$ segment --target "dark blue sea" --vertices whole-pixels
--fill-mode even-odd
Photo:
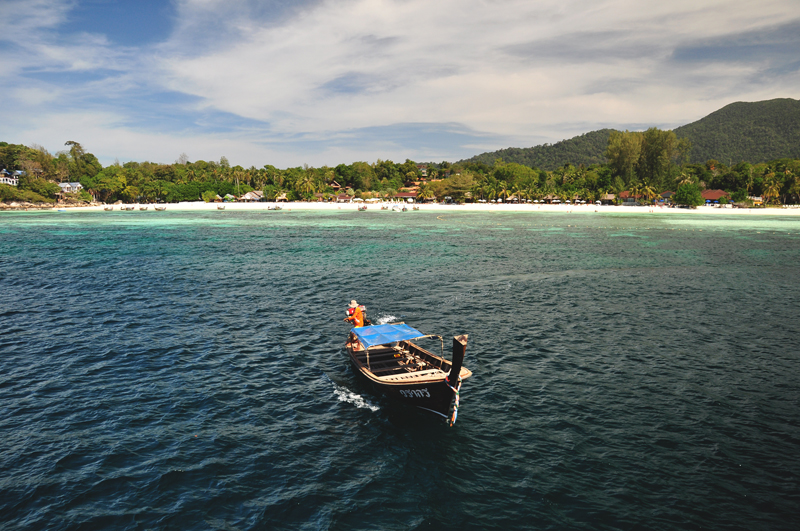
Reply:
[[[3,530],[119,530],[128,529],[293,530],[537,529],[546,530],[797,530],[800,516],[800,218],[633,214],[299,211],[275,212],[21,212],[0,214],[0,525]],[[450,428],[438,417],[372,396],[350,368],[343,346],[349,327],[341,320],[351,298],[366,306],[373,322],[401,320],[431,335],[469,334],[465,364],[475,375],[463,383],[458,421]]]

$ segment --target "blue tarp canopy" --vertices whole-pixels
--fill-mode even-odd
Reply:
[[[358,338],[361,343],[366,348],[377,345],[381,345],[395,342],[423,337],[425,334],[405,324],[387,324],[385,325],[379,325],[353,328],[352,331]]]

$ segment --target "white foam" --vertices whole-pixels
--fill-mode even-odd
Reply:
[[[345,388],[339,386],[334,383],[334,393],[340,401],[352,404],[359,408],[367,408],[374,412],[379,410],[379,407],[363,397]]]
[[[383,325],[384,324],[390,323],[398,320],[399,319],[395,316],[391,315],[387,315],[380,317],[376,320],[377,324]]]

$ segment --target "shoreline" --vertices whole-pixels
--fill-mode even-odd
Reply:
[[[772,208],[725,208],[706,206],[700,206],[695,209],[652,206],[582,205],[518,204],[482,204],[470,203],[461,205],[413,204],[405,204],[409,213],[413,213],[412,206],[419,207],[419,211],[442,212],[539,213],[608,214],[693,215],[697,214],[747,216],[800,216],[800,207]],[[241,211],[267,211],[277,205],[284,211],[299,210],[326,210],[357,211],[360,203],[269,202],[247,203],[208,203],[197,201],[189,202],[158,204],[166,207],[166,211],[219,211],[219,213]],[[6,208],[0,207],[0,212],[41,211],[60,212],[79,211],[96,211],[105,212],[106,206],[112,206],[113,210],[108,212],[120,212],[123,205],[102,205],[80,206],[56,205],[51,207],[21,206]],[[393,206],[399,203],[369,203],[365,214],[377,212],[398,213],[391,210],[382,211],[380,206]],[[125,204],[136,208],[130,212],[141,212],[138,206],[147,206],[146,212],[154,212],[155,204]],[[218,210],[218,205],[225,205],[225,210]]]

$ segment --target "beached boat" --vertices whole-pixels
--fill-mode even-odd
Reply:
[[[148,208],[148,206],[140,206],[139,209],[141,211],[146,211]]]
[[[225,205],[217,205],[217,209],[220,210],[225,210]]]
[[[373,390],[390,398],[440,415],[452,425],[457,417],[461,381],[473,375],[470,370],[462,366],[468,335],[453,337],[452,361],[445,360],[443,354],[443,339],[439,336],[425,334],[403,323],[388,324],[353,328],[345,346],[355,371],[362,376]],[[437,355],[419,346],[416,342],[431,338],[439,338],[442,348],[442,355]]]
[[[366,211],[367,209],[367,205],[363,205],[358,207],[358,211]]]
[[[165,211],[167,207],[164,205],[154,206],[154,210],[159,211]]]
[[[104,210],[107,211],[113,211],[113,206],[109,205],[105,205],[107,206],[104,206]]]

